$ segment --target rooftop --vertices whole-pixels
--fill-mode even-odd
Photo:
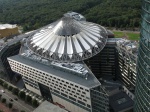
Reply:
[[[34,54],[32,51],[28,50],[24,50],[24,53],[20,53],[20,55],[27,58],[32,60],[37,61],[40,63],[42,63],[48,65],[52,65],[56,68],[58,69],[62,69],[68,71],[70,71],[72,73],[77,74],[82,77],[87,78],[88,76],[88,72],[85,68],[83,64],[77,63],[60,63],[53,61],[48,60]]]
[[[59,20],[47,26],[42,28],[29,38],[27,40],[27,44],[30,50],[32,50],[35,54],[40,55],[40,56],[50,60],[55,60],[61,62],[74,62],[83,60],[91,57],[94,55],[95,55],[101,51],[105,45],[107,41],[108,36],[107,34],[107,30],[103,27],[97,24],[85,21],[79,21],[73,18],[71,14],[73,13],[74,16],[74,12],[71,13],[70,14],[69,12],[70,16],[65,16],[63,17]]]
[[[41,104],[39,104],[41,105],[37,107],[33,112],[69,112],[65,110],[47,101],[45,101]]]
[[[10,57],[8,59],[16,61],[22,63],[31,67],[32,68],[43,71],[46,73],[48,73],[52,75],[60,78],[65,79],[67,80],[75,83],[85,87],[90,88],[100,85],[100,83],[93,74],[89,71],[88,71],[87,75],[88,73],[88,77],[86,79],[84,78],[79,77],[81,76],[75,75],[68,70],[68,71],[66,70],[64,71],[60,69],[55,68],[55,66],[53,65],[47,65],[42,63],[36,62],[38,61],[31,60],[22,56],[18,55]],[[86,65],[83,64],[85,67],[86,69]]]
[[[123,111],[124,112],[125,110],[129,110],[133,108],[133,104],[134,104],[133,100],[124,92],[120,91],[120,92],[112,96],[111,95],[109,99],[111,108],[115,111],[113,112],[118,112]]]
[[[139,46],[138,42],[125,39],[121,39],[116,42],[118,47],[120,47],[129,52],[137,56],[138,52],[138,44]]]
[[[103,76],[103,77],[99,79],[103,87],[103,89],[104,87],[106,91],[109,96],[109,100],[110,106],[113,110],[112,112],[126,112],[123,110],[128,110],[132,108],[133,108],[133,103],[134,103],[132,99],[134,99],[134,95],[124,86],[122,85],[125,85],[118,80],[114,79],[114,77],[112,76]]]
[[[5,38],[5,37],[1,39],[0,40],[0,51],[7,46],[10,46],[14,44],[15,43],[19,42],[24,38],[30,37],[28,36],[30,35],[35,32],[31,32],[27,34],[23,34],[16,36],[14,36],[10,38]]]
[[[84,77],[86,80],[88,77],[88,69],[87,71],[83,64],[78,63],[74,64],[76,63],[60,63],[52,61],[54,62],[50,63],[54,66],[58,67],[59,68],[65,69],[71,71],[73,72],[71,73],[76,73],[80,75],[78,76]]]
[[[17,27],[17,25],[5,24],[0,24],[0,30],[7,29],[12,29]]]

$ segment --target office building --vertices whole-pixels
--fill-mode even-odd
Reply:
[[[116,40],[116,44],[117,54],[116,54],[118,59],[116,60],[117,62],[117,68],[119,68],[118,71],[117,78],[119,78],[124,84],[125,85],[129,88],[134,90],[136,81],[136,77],[137,73],[136,71],[136,67],[138,52],[138,42],[125,39],[121,39],[117,41]]]
[[[27,89],[42,96],[49,101],[54,103],[67,110],[73,112],[105,112],[114,111],[112,112],[132,110],[133,106],[134,95],[128,90],[132,90],[134,92],[135,83],[136,79],[136,72],[137,48],[138,44],[134,42],[123,39],[117,38],[109,38],[114,36],[112,33],[101,26],[87,21],[83,16],[77,13],[70,12],[63,15],[65,16],[55,22],[50,24],[35,31],[34,32],[19,36],[21,38],[15,40],[10,44],[13,46],[18,45],[15,49],[17,50],[16,54],[8,55],[6,55],[8,50],[12,50],[11,47],[2,46],[4,52],[1,52],[2,57],[13,56],[8,58],[9,64],[3,67],[8,73],[13,71],[18,74],[21,74],[23,80],[26,88]],[[0,64],[5,65],[5,62]],[[1,60],[4,61],[3,57]],[[117,97],[120,95],[122,97]],[[115,100],[115,103],[112,101]],[[10,75],[11,77],[14,75]],[[116,80],[119,79],[120,81]]]
[[[31,34],[23,34],[21,35],[8,38],[4,38],[0,39],[0,77],[8,81],[12,81],[13,77],[15,73],[13,72],[12,71],[8,62],[7,57],[14,56],[12,55],[17,55],[19,52],[21,44],[20,41],[24,38],[30,37],[28,36]]]
[[[94,56],[86,60],[85,61],[85,62],[87,65],[98,79],[102,77],[103,76],[114,76],[114,78],[115,78],[118,71],[116,65],[117,60],[116,47],[116,41],[120,40],[120,37],[119,39],[115,38],[109,38],[108,37],[107,42],[104,48],[101,52]]]
[[[150,112],[150,18],[150,1],[144,0],[142,0],[142,11],[141,18],[142,16],[141,29],[141,35],[139,45],[138,57],[137,66],[137,79],[136,83],[135,98],[135,102],[134,111],[137,112]]]
[[[64,16],[59,20],[39,30],[34,34],[30,35],[30,37],[26,39],[25,37],[22,41],[22,44],[19,55],[13,56],[8,58],[8,60],[12,70],[17,73],[21,74],[26,87],[28,89],[44,97],[49,101],[56,103],[60,105],[66,109],[72,112],[109,112],[109,100],[108,95],[104,89],[101,84],[95,76],[84,62],[83,60],[86,60],[96,55],[103,49],[106,44],[108,36],[107,35],[107,30],[103,27],[99,25],[89,22],[85,21],[80,21],[75,18]]]

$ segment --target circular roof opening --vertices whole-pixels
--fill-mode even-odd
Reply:
[[[78,26],[78,22],[75,21],[77,20],[72,19],[69,17],[63,17],[56,25],[53,29],[54,34],[60,36],[67,36],[74,35],[80,32],[80,28]]]

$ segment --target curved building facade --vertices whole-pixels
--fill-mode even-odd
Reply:
[[[142,16],[141,29],[141,34],[139,50],[138,56],[137,71],[137,77],[136,86],[135,97],[136,95],[134,111],[137,112],[150,112],[150,0],[142,0],[142,13],[141,18]]]

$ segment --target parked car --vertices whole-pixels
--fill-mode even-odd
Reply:
[[[13,99],[10,98],[9,100],[12,102],[13,102]]]
[[[5,91],[4,90],[0,90],[0,92],[5,93]]]
[[[18,99],[19,98],[15,98],[13,99],[17,101]]]

